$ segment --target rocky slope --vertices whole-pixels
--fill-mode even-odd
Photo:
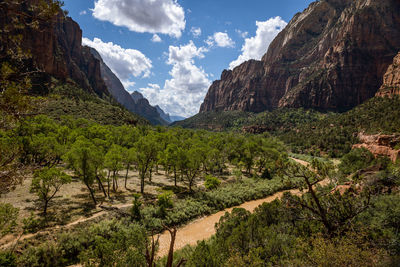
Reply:
[[[126,91],[123,85],[116,75],[112,71],[104,62],[101,57],[99,53],[93,48],[89,48],[91,53],[100,63],[101,76],[105,83],[110,93],[115,99],[119,103],[123,106],[128,110],[132,112],[142,116],[148,120],[153,124],[162,125],[167,125],[169,121],[164,120],[160,115],[157,108],[153,107],[149,104],[148,100],[144,98],[141,94],[137,92],[132,93],[132,96]]]
[[[222,74],[220,79],[212,84],[200,108],[200,112],[210,111],[235,110],[258,112],[284,107],[301,107],[328,110],[339,110],[351,108],[374,96],[377,91],[382,84],[384,74],[396,54],[400,49],[400,2],[396,0],[322,0],[312,3],[304,12],[296,14],[287,26],[275,39],[271,44],[267,52],[260,61],[252,60],[246,62],[232,70],[225,70]]]
[[[376,96],[381,97],[386,97],[384,96],[390,97],[396,95],[400,95],[400,51],[393,60],[393,64],[389,66],[389,67],[383,78],[383,84],[377,93]]]

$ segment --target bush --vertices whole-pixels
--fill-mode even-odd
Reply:
[[[23,221],[23,225],[24,233],[34,233],[40,230],[43,226],[43,222],[39,219],[38,220],[33,212],[32,211],[30,215],[28,218],[24,218]]]
[[[0,251],[0,266],[5,267],[12,267],[16,266],[16,257],[14,253],[6,251]]]
[[[19,211],[18,209],[13,207],[12,205],[4,203],[0,203],[0,237],[1,237],[11,232],[12,232],[16,225],[16,220],[18,216]]]
[[[205,182],[204,184],[206,189],[210,190],[218,188],[221,183],[221,181],[216,177],[209,175],[208,174],[205,178]]]
[[[370,166],[374,160],[375,158],[373,154],[363,147],[362,149],[356,149],[352,150],[347,154],[343,156],[341,162],[339,166],[339,170],[343,173],[347,175],[355,172],[355,171],[363,169]]]

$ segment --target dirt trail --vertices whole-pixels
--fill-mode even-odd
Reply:
[[[216,231],[214,226],[226,212],[231,212],[235,208],[243,208],[251,212],[255,211],[255,208],[264,203],[272,202],[276,199],[280,199],[285,192],[289,192],[293,194],[298,195],[302,193],[297,189],[289,190],[278,192],[268,197],[262,199],[246,202],[239,206],[229,208],[209,216],[201,218],[177,230],[175,245],[174,247],[176,251],[187,245],[195,245],[199,241],[207,239],[214,235]],[[163,257],[167,255],[169,250],[170,240],[170,234],[167,230],[160,235],[159,240],[159,248],[157,256]],[[309,166],[309,163],[305,161],[293,158],[290,158],[300,164],[305,166]],[[319,183],[320,185],[324,185],[328,184],[329,180],[324,180]]]

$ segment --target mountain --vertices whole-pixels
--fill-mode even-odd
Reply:
[[[169,114],[166,114],[157,104],[155,107],[161,118],[168,122],[169,123],[171,123],[172,122]]]
[[[101,57],[99,53],[93,48],[88,48],[93,56],[97,59],[100,63],[101,76],[105,83],[110,93],[115,99],[119,103],[123,106],[128,110],[141,116],[142,116],[148,120],[153,124],[158,125],[167,125],[169,122],[160,117],[160,115],[156,108],[152,107],[146,99],[139,93],[135,92],[130,95],[125,89],[123,85],[116,75],[112,71],[104,62]]]
[[[92,53],[92,49],[86,46],[82,46],[82,31],[77,23],[70,18],[56,5],[52,6],[51,14],[45,15],[43,3],[36,0],[28,0],[24,1],[7,1],[2,4],[0,11],[0,28],[11,37],[0,45],[0,51],[5,50],[4,55],[15,49],[12,36],[20,40],[17,48],[29,55],[18,63],[20,67],[32,81],[32,87],[30,94],[45,96],[39,103],[34,102],[33,113],[43,113],[51,117],[56,118],[66,115],[94,120],[101,123],[124,124],[148,124],[145,120],[135,114],[129,112],[118,105],[110,86],[119,83],[112,77],[105,81],[102,74],[106,69],[101,59]],[[39,18],[35,23],[28,24],[34,18]],[[10,60],[3,56],[0,63]]]
[[[272,42],[267,52],[260,61],[252,60],[245,62],[232,70],[223,71],[221,78],[212,84],[200,108],[200,112],[230,110],[236,110],[258,112],[285,107],[296,107],[313,108],[323,110],[346,110],[356,106],[375,95],[382,84],[384,74],[394,57],[400,49],[400,0],[381,0],[377,1],[365,0],[321,0],[313,3],[301,13],[296,14],[284,30]]]
[[[170,118],[172,122],[176,122],[181,121],[187,119],[185,117],[179,116],[171,116],[170,114]]]
[[[383,83],[383,84],[377,93],[376,96],[388,96],[390,97],[394,95],[400,95],[400,51],[393,60],[393,64],[389,66],[384,76]]]

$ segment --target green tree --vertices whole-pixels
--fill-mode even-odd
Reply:
[[[71,177],[66,174],[60,170],[56,168],[44,168],[44,169],[36,171],[32,180],[30,191],[34,193],[38,196],[40,201],[42,201],[43,205],[43,214],[46,215],[49,202],[52,200],[63,185],[71,182]]]
[[[127,189],[127,185],[128,175],[130,169],[132,165],[136,163],[137,159],[137,153],[135,148],[133,147],[129,149],[124,148],[126,149],[123,150],[123,162],[125,166],[126,170],[125,179],[125,189]]]
[[[195,147],[193,147],[186,151],[181,150],[181,155],[179,160],[180,162],[180,168],[182,173],[183,173],[187,183],[190,191],[192,192],[193,187],[196,183],[196,179],[198,175],[200,172],[202,164],[202,152],[199,148]]]
[[[150,172],[150,168],[154,165],[153,164],[157,159],[157,152],[158,154],[157,144],[156,140],[154,136],[150,134],[141,137],[135,145],[139,173],[139,177],[141,182],[141,193],[144,194],[145,180],[146,175]]]
[[[93,184],[96,177],[96,161],[94,160],[99,153],[101,153],[100,149],[99,149],[88,140],[84,138],[79,138],[72,146],[69,152],[65,156],[66,161],[69,167],[73,169],[75,173],[81,180],[85,185],[89,191],[91,197],[95,206],[97,203],[94,193]]]
[[[123,166],[122,164],[123,162],[122,147],[119,146],[114,144],[111,147],[105,156],[105,166],[108,170],[112,172],[113,188],[114,193],[118,187],[117,176],[119,171],[122,170]],[[108,181],[108,195],[109,193],[110,185],[109,178]]]

